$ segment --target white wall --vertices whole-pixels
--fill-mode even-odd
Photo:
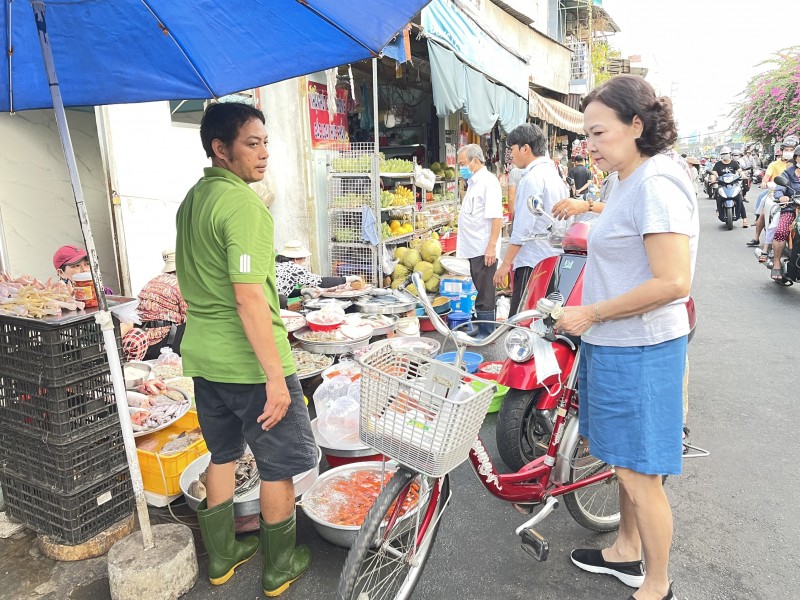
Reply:
[[[188,189],[202,176],[202,169],[210,164],[201,146],[198,127],[172,124],[168,102],[149,103],[110,106],[103,110],[107,116],[106,128],[113,186],[121,201],[121,213],[126,247],[120,251],[126,252],[132,292],[135,296],[147,282],[164,267],[160,252],[175,245],[175,214]]]
[[[53,112],[48,110],[22,111],[13,115],[0,114],[0,139],[2,143],[0,154],[0,219],[9,269],[14,274],[28,274],[43,278],[55,276],[52,261],[53,252],[63,244],[84,245],[71,186]],[[120,291],[110,222],[109,201],[99,147],[94,113],[68,110],[67,117],[92,230],[100,262],[104,283],[116,291]]]

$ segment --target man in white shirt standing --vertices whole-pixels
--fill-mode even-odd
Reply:
[[[525,124],[517,127],[508,136],[507,143],[510,148],[514,165],[525,172],[517,188],[517,207],[514,218],[513,230],[506,253],[495,274],[495,283],[500,284],[508,274],[513,264],[514,270],[513,291],[509,316],[513,316],[518,312],[522,294],[526,288],[531,274],[538,263],[544,259],[561,253],[560,249],[553,248],[547,240],[529,240],[534,234],[546,232],[549,221],[544,217],[537,217],[528,210],[527,203],[529,197],[541,197],[544,203],[543,211],[550,214],[554,205],[562,199],[569,197],[569,190],[550,160],[546,157],[547,143],[544,133],[537,125]]]
[[[468,144],[460,149],[457,157],[461,177],[467,181],[467,190],[460,208],[456,255],[469,260],[471,276],[477,291],[475,309],[477,321],[493,321],[495,317],[495,287],[493,282],[500,245],[500,236],[502,225],[502,191],[498,178],[485,167],[485,159],[481,148],[476,144]],[[493,331],[494,327],[489,324],[479,324],[479,336],[484,337]]]

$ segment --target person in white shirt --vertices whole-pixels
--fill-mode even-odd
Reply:
[[[531,274],[538,263],[544,259],[561,253],[560,249],[553,248],[547,240],[529,240],[535,233],[545,233],[550,220],[533,215],[527,208],[528,197],[542,197],[545,212],[550,213],[556,203],[569,196],[569,190],[550,160],[546,156],[547,140],[542,130],[537,125],[525,124],[517,127],[509,135],[507,139],[515,166],[525,171],[517,189],[517,209],[514,216],[513,229],[508,248],[495,275],[495,284],[500,285],[508,274],[513,264],[514,270],[514,283],[509,316],[515,315],[519,308],[521,298]]]
[[[471,277],[477,292],[475,307],[476,318],[480,321],[493,321],[495,317],[495,287],[493,282],[500,245],[503,212],[502,205],[502,190],[498,178],[485,167],[485,159],[481,148],[476,144],[468,144],[460,149],[457,157],[461,177],[467,181],[467,190],[461,205],[459,216],[459,234],[457,238],[456,256],[469,260]],[[493,331],[493,326],[488,324],[479,324],[479,334],[484,337]]]

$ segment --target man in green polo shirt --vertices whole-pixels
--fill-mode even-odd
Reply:
[[[292,477],[316,466],[316,448],[286,332],[280,317],[276,285],[273,221],[268,209],[248,184],[263,179],[268,159],[264,114],[253,107],[238,103],[212,103],[204,113],[200,131],[202,144],[212,164],[183,200],[177,215],[176,265],[180,288],[188,306],[182,353],[184,374],[193,377],[199,421],[211,456],[206,479],[207,498],[198,508],[198,518],[209,559],[209,580],[217,586],[232,577],[235,567],[255,555],[260,541],[254,537],[235,540],[233,499],[235,461],[242,456],[246,441],[255,457],[260,475],[262,586],[266,596],[278,596],[310,566],[310,553],[306,546],[295,546],[295,498]]]

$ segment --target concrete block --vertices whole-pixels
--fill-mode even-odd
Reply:
[[[156,548],[144,551],[141,531],[136,532],[113,546],[108,555],[108,567],[110,591],[112,600],[175,600],[191,589],[198,578],[198,566],[192,531],[187,526],[176,524],[158,524],[152,528]]]

